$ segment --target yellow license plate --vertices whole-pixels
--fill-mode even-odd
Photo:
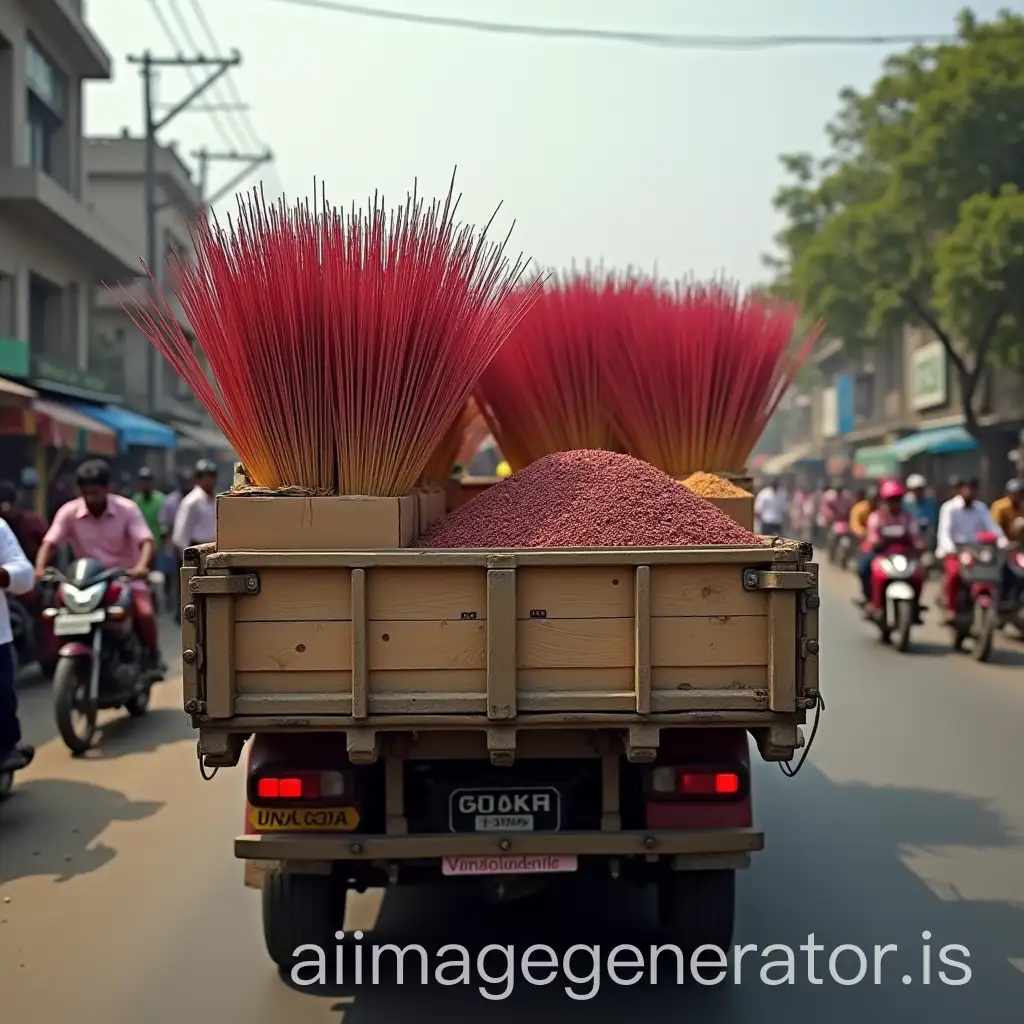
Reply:
[[[295,809],[273,808],[253,808],[250,813],[250,823],[257,832],[294,832],[309,831],[332,832],[347,832],[356,829],[360,820],[356,808],[307,808]]]

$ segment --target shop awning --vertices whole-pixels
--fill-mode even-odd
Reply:
[[[219,430],[174,420],[170,424],[179,436],[178,447],[189,450],[228,453],[232,451],[231,445]]]
[[[804,461],[822,461],[811,455],[812,445],[808,444],[794,447],[785,452],[768,457],[759,469],[760,473],[769,477],[783,474],[789,470],[798,463]]]
[[[33,405],[38,437],[45,446],[81,455],[115,456],[118,449],[117,437],[114,431],[103,423],[79,412],[72,407],[43,399],[37,399]]]
[[[163,424],[117,406],[92,406],[76,404],[75,408],[82,414],[95,419],[111,428],[117,436],[119,447],[122,452],[131,447],[139,447],[169,449],[176,446],[177,440],[175,432]]]
[[[889,446],[897,462],[902,463],[922,454],[939,455],[976,450],[977,442],[962,426],[951,426],[918,432],[900,439]]]
[[[38,393],[32,389],[9,379],[0,377],[0,398],[9,399],[13,399],[17,405],[28,405],[33,400],[38,397]]]

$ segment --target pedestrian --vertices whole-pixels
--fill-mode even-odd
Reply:
[[[177,485],[166,497],[158,517],[159,537],[161,548],[160,558],[158,564],[165,576],[166,596],[169,606],[176,609],[176,619],[180,620],[180,580],[181,552],[175,548],[172,537],[176,514],[184,498],[195,486],[194,471],[179,471]]]
[[[138,489],[132,499],[139,508],[154,538],[160,538],[160,513],[166,501],[166,495],[155,488],[154,474],[148,467],[144,466],[137,473]]]
[[[758,530],[762,535],[775,536],[780,536],[782,531],[782,525],[785,519],[786,508],[785,499],[780,489],[778,480],[772,480],[759,491],[755,499],[754,510],[758,525]]]
[[[20,770],[28,765],[34,757],[34,748],[22,742],[14,675],[13,636],[7,594],[17,595],[29,593],[35,587],[35,575],[32,564],[19,544],[12,529],[5,520],[0,519],[0,773],[8,773]]]
[[[200,460],[195,467],[196,486],[181,502],[176,514],[172,535],[173,544],[180,552],[191,546],[214,542],[216,533],[215,494],[218,468],[211,460]]]

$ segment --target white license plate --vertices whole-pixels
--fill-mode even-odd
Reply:
[[[887,598],[894,601],[899,600],[913,600],[915,595],[912,587],[908,583],[901,581],[891,582],[886,589]]]
[[[85,614],[62,614],[54,619],[54,635],[59,636],[76,636],[85,635],[91,632],[93,626],[104,621],[106,615],[105,611],[101,610]]]
[[[470,857],[466,856],[449,856],[443,858],[442,871],[444,876],[512,875],[573,872],[578,869],[577,855],[495,855]]]

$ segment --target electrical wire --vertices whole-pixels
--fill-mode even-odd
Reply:
[[[570,39],[611,42],[689,50],[760,50],[815,46],[900,46],[954,41],[955,35],[935,33],[890,35],[800,34],[774,34],[754,36],[723,36],[641,32],[560,26],[546,26],[486,21],[374,8],[333,0],[271,0],[277,3],[326,11],[356,17],[485,33],[555,39]]]

